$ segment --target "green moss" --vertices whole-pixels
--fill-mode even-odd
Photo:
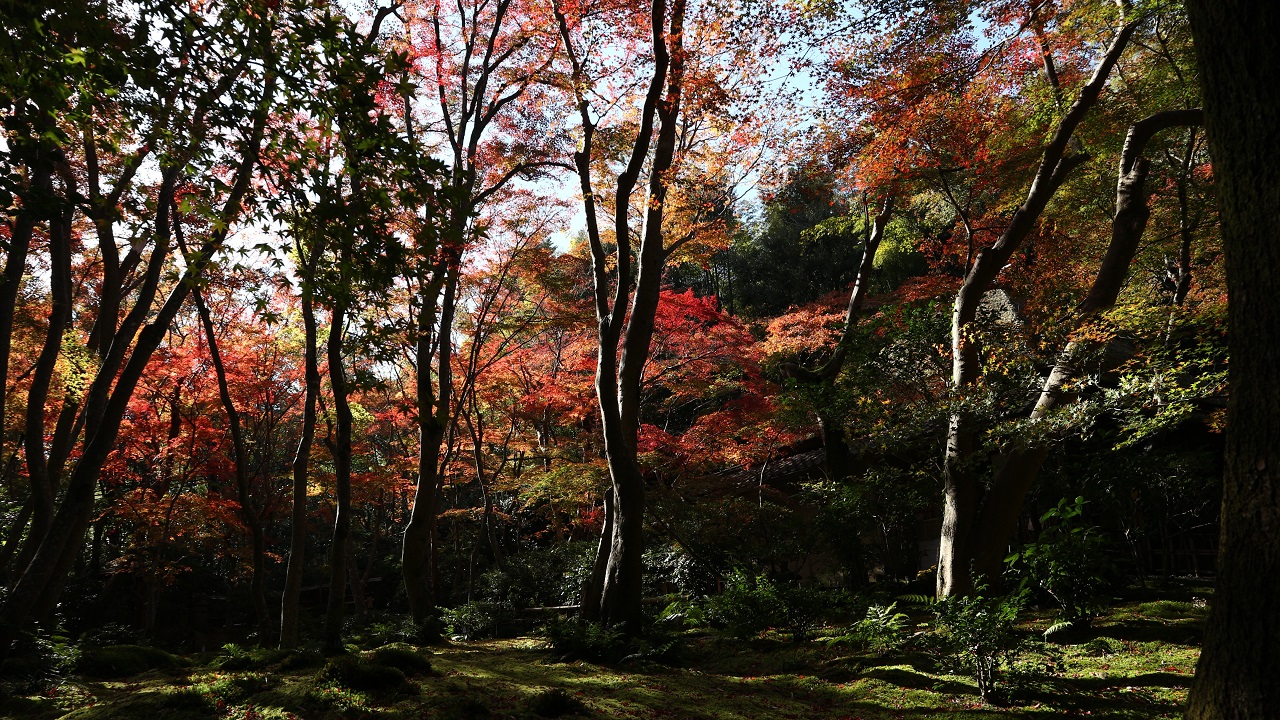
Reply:
[[[213,704],[195,690],[186,690],[142,692],[127,696],[118,702],[103,703],[80,709],[65,715],[63,720],[207,720],[218,716]]]
[[[410,645],[399,643],[393,643],[376,649],[370,652],[369,659],[374,663],[382,666],[399,670],[406,676],[416,676],[429,675],[432,671],[431,660],[425,653]]]
[[[537,693],[528,699],[526,707],[529,712],[541,718],[557,718],[572,715],[580,715],[587,712],[587,707],[580,699],[560,688],[554,688]]]
[[[0,701],[0,718],[22,718],[26,720],[51,720],[63,715],[65,711],[52,700],[44,698],[20,697],[8,697]]]
[[[403,690],[409,687],[404,672],[397,668],[385,666],[358,656],[343,655],[329,659],[316,676],[317,683],[332,683],[342,688],[360,691],[376,691]]]

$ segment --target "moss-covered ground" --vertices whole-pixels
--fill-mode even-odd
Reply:
[[[1152,599],[1125,601],[1085,630],[1052,643],[1032,642],[1007,680],[1007,701],[999,706],[981,703],[972,679],[949,672],[944,658],[925,643],[907,643],[904,649],[881,656],[817,642],[797,644],[771,632],[746,641],[701,631],[685,636],[675,662],[661,664],[639,661],[609,666],[562,660],[537,637],[454,643],[419,650],[408,646],[364,650],[338,659],[267,651],[212,654],[151,663],[154,668],[121,678],[70,674],[31,688],[0,698],[0,717],[81,720],[193,720],[210,718],[238,720],[581,717],[586,718],[660,718],[947,719],[1068,717],[1179,718],[1197,657],[1205,609],[1188,601]],[[1029,639],[1037,638],[1050,621],[1032,614],[1020,625]]]

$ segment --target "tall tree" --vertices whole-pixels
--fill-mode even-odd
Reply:
[[[591,251],[598,336],[596,390],[611,480],[612,508],[606,527],[611,536],[602,540],[597,565],[605,565],[601,587],[585,592],[584,616],[627,628],[632,634],[640,630],[645,481],[637,461],[637,432],[639,428],[640,381],[652,338],[663,271],[670,248],[664,246],[663,221],[668,178],[674,159],[684,77],[685,0],[675,0],[669,10],[665,0],[652,0],[648,15],[653,68],[640,109],[640,118],[626,165],[617,180],[614,196],[613,235],[616,250],[609,254],[599,225],[594,176],[596,118],[586,89],[590,81],[574,29],[582,19],[571,20],[559,5],[555,14],[571,69],[570,81],[581,123],[582,143],[575,156]],[[630,215],[633,194],[647,160],[650,174],[649,194],[634,281],[632,275],[633,248]]]
[[[248,201],[269,110],[274,97],[276,39],[272,26],[284,22],[283,13],[210,5],[199,10],[165,5],[139,7],[139,21],[132,27],[105,6],[95,5],[67,16],[76,20],[54,31],[59,51],[83,58],[93,47],[85,33],[106,32],[103,48],[120,49],[124,59],[104,60],[104,66],[124,61],[130,69],[128,93],[89,83],[83,87],[86,121],[123,116],[138,150],[122,158],[116,187],[131,185],[141,162],[155,148],[159,186],[149,210],[143,203],[131,218],[144,241],[130,244],[123,260],[113,235],[99,231],[99,250],[105,258],[103,292],[133,295],[125,316],[97,313],[93,321],[99,364],[84,396],[66,394],[51,443],[28,442],[26,449],[39,494],[48,497],[56,492],[64,466],[75,457],[64,490],[46,527],[27,536],[33,550],[4,606],[4,634],[17,632],[54,609],[92,516],[98,475],[111,452],[134,389],[193,286],[221,249]],[[60,306],[66,303],[73,208],[69,201],[90,196],[102,202],[119,201],[119,193],[99,191],[99,153],[119,145],[96,143],[94,133],[83,133],[86,191],[65,159],[57,165],[66,205],[50,219],[53,264],[51,281]],[[217,228],[186,259],[176,283],[168,284],[165,272],[173,255],[171,209],[178,180],[188,173],[211,179],[201,198]],[[29,437],[44,438],[44,409],[49,388],[42,375],[28,401]],[[60,309],[49,324],[43,355],[54,357],[67,326]],[[46,15],[25,18],[25,27],[37,33],[59,26]],[[227,182],[210,168],[215,165],[232,169]],[[51,131],[46,137],[67,137]],[[113,277],[112,270],[129,268]]]
[[[1280,6],[1274,3],[1192,0],[1187,3],[1200,71],[1206,127],[1220,207],[1227,276],[1230,362],[1228,420],[1219,556],[1212,606],[1186,716],[1195,720],[1280,718],[1280,685],[1275,682],[1275,668],[1280,665],[1280,613],[1276,613],[1276,598],[1280,596],[1280,388],[1274,375],[1280,364],[1280,280],[1274,270],[1280,266],[1280,136],[1280,87],[1273,79],[1280,62],[1280,46],[1273,40],[1280,31]]]
[[[406,130],[420,153],[438,153],[449,160],[450,172],[445,183],[450,196],[444,239],[421,247],[422,262],[413,275],[415,316],[412,329],[420,442],[413,506],[402,544],[401,570],[413,618],[426,637],[438,633],[435,594],[436,521],[446,457],[441,448],[457,419],[459,400],[453,396],[453,328],[465,255],[483,232],[484,214],[502,203],[517,182],[542,177],[561,162],[564,135],[555,126],[545,74],[555,58],[559,40],[546,4],[525,0],[470,1],[455,3],[411,2],[405,7],[405,51],[413,64],[402,85]],[[414,99],[412,81],[420,82],[424,98]]]

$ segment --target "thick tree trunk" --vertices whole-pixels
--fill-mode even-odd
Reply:
[[[958,389],[968,387],[981,376],[982,369],[979,349],[972,335],[973,323],[983,296],[990,290],[996,277],[1035,226],[1045,207],[1072,170],[1086,161],[1087,155],[1066,155],[1077,126],[1097,100],[1109,76],[1137,26],[1136,20],[1121,28],[1092,75],[1058,125],[1046,148],[1026,199],[1013,215],[1008,226],[993,245],[980,251],[954,302],[952,329],[953,383]],[[972,592],[975,579],[972,575],[972,553],[977,541],[972,535],[977,529],[978,489],[975,464],[977,430],[974,419],[967,411],[959,411],[951,416],[944,460],[944,508],[937,579],[937,595],[941,597]]]
[[[1220,207],[1227,282],[1230,356],[1228,422],[1217,578],[1203,646],[1186,716],[1195,720],[1280,718],[1280,612],[1276,611],[1280,590],[1280,384],[1275,381],[1280,362],[1280,238],[1280,86],[1274,77],[1280,65],[1280,5],[1272,2],[1191,0],[1187,3],[1200,69],[1207,135]]]
[[[301,301],[305,343],[304,358],[305,392],[301,433],[292,464],[292,496],[291,537],[281,611],[281,625],[280,646],[287,649],[297,647],[299,640],[300,600],[304,568],[307,533],[307,493],[310,459],[317,420],[317,405],[321,390],[321,379],[319,371],[317,329],[313,300],[309,289],[304,289]]]
[[[438,639],[441,631],[436,603],[435,572],[436,518],[440,502],[442,446],[446,437],[452,409],[452,349],[451,338],[461,257],[455,254],[435,264],[430,281],[425,282],[420,292],[415,353],[419,439],[416,488],[411,513],[402,541],[401,570],[411,612],[420,640],[428,642]],[[440,328],[436,330],[437,311]],[[455,237],[462,237],[460,228]]]

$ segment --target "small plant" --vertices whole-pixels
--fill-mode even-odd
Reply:
[[[1074,502],[1064,499],[1041,517],[1044,528],[1037,541],[1026,545],[1022,550],[1009,556],[1005,561],[1014,572],[1020,574],[1053,598],[1060,608],[1060,619],[1046,634],[1077,626],[1087,626],[1093,616],[1104,609],[1106,593],[1111,586],[1114,573],[1106,554],[1106,541],[1098,528],[1083,525],[1083,509],[1087,503],[1083,497],[1076,497]]]
[[[545,634],[551,648],[568,659],[615,661],[629,654],[625,636],[618,630],[599,623],[583,620],[579,618],[553,618],[545,628]]]
[[[982,594],[985,588],[978,586],[973,595],[962,597],[950,597],[934,604],[938,623],[944,632],[946,644],[953,662],[959,669],[967,672],[976,680],[981,698],[987,703],[995,699],[996,680],[1001,670],[1018,650],[1021,641],[1012,624],[1025,603],[1025,592],[989,597]]]
[[[786,624],[786,606],[776,585],[764,575],[751,576],[741,569],[733,569],[726,578],[723,592],[708,598],[707,618],[714,626],[726,628],[735,636],[746,637],[754,635],[766,629]]]
[[[470,640],[494,637],[502,620],[512,615],[509,608],[493,602],[478,602],[474,601],[452,608],[441,608],[441,620],[451,637],[458,640]]]
[[[897,602],[887,605],[873,605],[868,608],[864,619],[852,626],[846,634],[828,639],[828,644],[851,642],[859,645],[868,652],[881,656],[900,647],[904,639],[904,630],[909,616],[896,611]]]
[[[704,626],[707,621],[707,614],[704,608],[685,596],[679,596],[666,606],[657,616],[656,620],[659,625],[684,629],[692,629]]]
[[[794,642],[804,642],[810,638],[814,629],[820,625],[824,612],[831,606],[829,594],[822,588],[798,586],[783,588],[775,591],[781,603],[783,625],[790,633]]]

